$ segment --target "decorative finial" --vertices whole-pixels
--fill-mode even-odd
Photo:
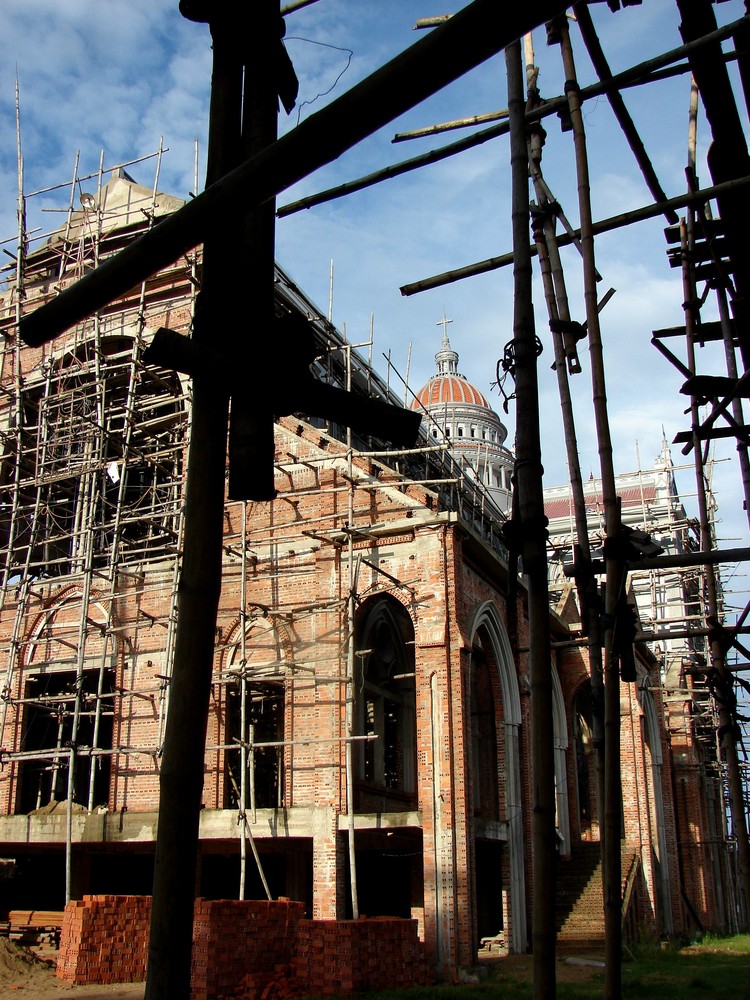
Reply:
[[[458,354],[452,350],[447,333],[447,324],[454,322],[446,316],[444,311],[442,317],[436,325],[443,327],[443,333],[441,347],[440,351],[435,355],[435,359],[438,369],[438,375],[457,374]]]

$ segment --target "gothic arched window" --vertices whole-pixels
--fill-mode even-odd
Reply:
[[[412,807],[415,790],[416,741],[415,736],[415,665],[413,624],[406,610],[391,596],[371,598],[362,605],[356,626],[354,678],[356,733],[376,738],[358,742],[355,807],[360,811],[389,810]]]

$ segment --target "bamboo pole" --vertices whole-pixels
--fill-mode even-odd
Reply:
[[[737,751],[736,721],[728,703],[717,700],[719,723],[719,744],[725,755],[730,796],[729,809],[738,846],[739,878],[738,893],[740,901],[739,925],[746,930],[750,919],[750,854],[743,784]],[[714,535],[709,518],[704,465],[699,440],[700,415],[697,400],[691,396],[691,421],[693,429],[693,448],[701,537],[701,549],[707,553],[715,550]],[[691,211],[681,225],[683,292],[686,303],[697,302],[694,272],[689,252],[694,241],[694,215]],[[691,92],[689,116],[687,172],[689,182],[697,183],[696,162],[698,102],[698,85],[694,78]],[[717,291],[722,334],[728,373],[736,377],[737,373],[733,336],[730,327],[725,288],[718,287]],[[726,664],[725,650],[715,630],[709,633],[712,666],[717,670],[724,691],[731,692],[733,683]],[[712,563],[703,562],[708,626],[718,620],[719,607],[717,582]],[[695,343],[697,314],[691,308],[685,307],[685,318],[688,364],[691,375],[696,373]],[[746,445],[738,440],[738,450],[747,507],[748,474]],[[735,400],[734,415],[742,425],[742,408],[739,400]]]
[[[693,205],[699,205],[721,195],[742,190],[750,183],[750,173],[748,175],[672,198],[661,204],[650,205],[591,223],[591,235],[595,236],[659,216],[667,209],[678,209]],[[509,265],[513,263],[513,251],[413,282],[400,287],[401,294],[407,296],[434,288]],[[569,233],[558,235],[558,247],[567,246],[581,238],[581,228]],[[536,247],[531,248],[532,255],[536,255]]]
[[[254,739],[248,734],[247,707],[248,694],[247,679],[247,512],[247,502],[243,500],[241,504],[241,526],[242,536],[240,570],[241,575],[240,586],[240,628],[240,667],[241,671],[239,687],[240,707],[240,775],[239,787],[236,793],[238,797],[238,818],[241,822],[239,900],[245,899],[247,860],[247,843],[246,830],[248,749],[246,741]],[[253,753],[251,760],[251,765],[254,771],[255,762]]]
[[[577,436],[567,367],[571,363],[570,350],[566,351],[562,332],[558,329],[552,336],[555,358],[555,365],[562,416],[570,485],[573,502],[576,543],[574,564],[570,569],[578,587],[580,608],[585,635],[589,637],[589,669],[592,693],[592,741],[595,753],[599,810],[604,802],[604,692],[600,621],[596,580],[592,566],[586,506],[578,449]],[[541,272],[551,325],[557,320],[567,322],[571,320],[561,258],[558,249],[554,217],[547,212],[535,233]],[[541,196],[540,203],[545,204],[547,196]],[[536,173],[532,167],[532,179]]]
[[[443,147],[386,167],[363,177],[323,191],[280,207],[277,214],[281,217],[366,188],[386,179],[397,176],[431,163],[437,162],[457,153],[477,146],[508,132],[508,121],[504,120],[498,124]],[[620,88],[639,86],[667,75],[690,72],[689,63],[665,70],[661,75],[658,71],[678,59],[714,41],[721,41],[747,19],[741,19],[700,39],[672,50],[616,75],[607,81],[600,81],[585,88],[580,91],[581,100],[591,99]],[[567,97],[563,95],[542,102],[526,114],[528,122],[538,121],[567,108]],[[496,117],[503,113],[497,111]],[[655,214],[662,214],[663,209]]]
[[[221,585],[225,462],[228,413],[228,395],[197,372],[193,380],[192,425],[185,496],[185,532],[182,570],[178,590],[178,619],[173,670],[160,776],[160,801],[145,1000],[185,1000],[189,997],[194,903],[205,740],[214,652],[214,634]],[[207,178],[209,185],[237,163],[239,152],[243,63],[236,46],[237,28],[226,19],[212,23],[213,63]],[[204,247],[202,287],[196,307],[193,337],[200,345],[210,343],[231,317],[226,315],[235,296],[242,249],[235,226],[226,226],[227,233],[216,232]]]
[[[619,90],[611,89],[607,91],[608,99],[617,120],[629,144],[648,187],[657,203],[665,203],[666,195],[657,177],[644,145]],[[572,7],[587,50],[597,74],[602,81],[612,80],[612,74],[594,27],[587,3],[578,2]],[[679,221],[676,211],[667,209],[664,214],[668,222],[673,225]]]
[[[559,321],[570,324],[571,316],[556,229],[556,215],[551,209],[552,198],[542,175],[540,147],[538,157],[530,157],[529,168],[539,206],[545,211],[536,215],[533,233],[539,256],[541,273],[552,333],[556,372],[561,409],[577,542],[574,566],[584,632],[589,638],[589,667],[592,695],[593,744],[595,756],[599,810],[604,804],[604,694],[601,643],[601,631],[596,580],[592,567],[586,507],[568,374],[581,373],[576,343],[559,328]],[[528,107],[538,93],[536,86],[538,71],[533,65],[533,46],[529,38],[527,59]]]
[[[625,584],[624,564],[618,551],[621,543],[620,510],[616,490],[607,407],[602,344],[596,293],[596,273],[591,212],[589,174],[585,132],[576,79],[576,72],[567,21],[559,18],[561,48],[575,147],[584,270],[584,295],[591,367],[594,412],[599,449],[605,517],[606,598],[605,603],[606,624],[604,633],[605,721],[605,793],[602,847],[605,931],[605,1000],[619,1000],[621,993],[622,928],[621,891],[621,817],[622,801],[620,779],[620,690],[619,659],[613,648],[615,615]]]
[[[532,912],[533,988],[535,1000],[553,1000],[556,995],[555,960],[555,800],[551,660],[545,523],[542,478],[536,340],[532,298],[532,280],[529,236],[528,155],[524,115],[523,68],[520,42],[506,48],[509,111],[511,127],[512,213],[514,253],[514,349],[517,404],[515,473],[523,570],[528,582],[529,634],[529,670],[531,681],[533,805],[533,903]]]
[[[352,916],[355,920],[359,918],[355,829],[353,738],[355,734],[354,701],[355,697],[355,620],[358,580],[361,554],[357,556],[356,565],[354,553],[354,531],[349,530],[347,541],[348,584],[345,622],[347,642],[345,701],[345,767],[347,822],[347,838]],[[347,498],[348,525],[354,529],[354,490],[352,429],[348,426],[346,432],[347,442],[347,472],[350,486]],[[346,362],[347,391],[351,391],[351,347],[347,345]]]
[[[728,549],[713,549],[652,557],[646,556],[632,564],[632,569],[636,571],[644,570],[687,567],[718,564],[723,562],[730,563],[750,561],[750,548],[743,547]],[[565,576],[570,577],[575,576],[575,567],[565,567],[563,571]],[[604,572],[604,563],[593,563],[596,572]]]

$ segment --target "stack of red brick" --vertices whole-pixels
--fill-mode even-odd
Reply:
[[[195,905],[191,983],[191,1000],[285,1000],[307,994],[326,994],[430,984],[433,980],[426,963],[415,920],[377,918],[347,921],[303,919],[304,903],[285,900],[269,901],[198,900]],[[58,977],[74,984],[137,982],[146,978],[151,897],[119,896],[85,896],[83,900],[69,903],[65,911],[57,971]]]
[[[77,984],[99,983],[104,984],[134,982],[145,979],[151,906],[151,897],[102,895],[89,895],[78,901],[72,901],[65,907],[56,975],[61,979]]]
[[[321,921],[303,920],[299,922],[293,967],[294,978],[302,983],[306,993],[329,994],[428,985],[434,981],[425,960],[423,946],[417,935],[417,924],[414,920],[377,918],[343,921],[329,920]]]
[[[290,901],[226,900],[211,901],[200,899],[195,904],[191,990],[193,1000],[208,1000],[223,996],[250,996],[259,998],[272,979],[285,976],[292,959],[298,924],[304,913],[304,903]]]

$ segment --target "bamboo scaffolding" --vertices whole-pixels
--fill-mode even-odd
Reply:
[[[750,174],[745,176],[710,186],[697,191],[671,198],[660,204],[650,205],[591,223],[592,236],[599,235],[662,215],[665,211],[681,209],[688,206],[702,204],[713,198],[743,189],[750,181]],[[510,265],[513,261],[512,251],[473,264],[451,270],[401,286],[401,294],[407,296]],[[558,243],[560,247],[568,245],[581,238],[581,229],[575,229],[572,235],[566,234],[558,236]],[[536,253],[536,247],[531,247],[532,256]]]
[[[593,404],[600,459],[607,542],[605,608],[607,625],[604,630],[604,690],[605,793],[602,847],[605,927],[605,1000],[618,1000],[621,995],[622,925],[620,827],[621,804],[620,763],[620,684],[619,657],[614,648],[614,624],[619,604],[623,596],[626,576],[620,552],[621,540],[620,508],[617,497],[607,407],[602,345],[596,290],[596,274],[586,138],[578,92],[577,77],[567,20],[558,18],[561,49],[576,157],[583,258],[584,296],[592,382]]]
[[[444,159],[463,151],[473,148],[508,132],[508,121],[502,121],[496,125],[441,148],[381,169],[363,177],[288,204],[279,208],[277,214],[281,217],[362,190],[379,182]],[[607,80],[586,87],[580,91],[582,100],[591,99],[610,92],[630,86],[638,86],[657,78],[653,75],[655,71],[704,46],[725,39],[747,20],[740,20],[697,40],[640,64]],[[534,109],[526,113],[526,119],[529,124],[559,112],[568,106],[565,95],[543,102]],[[679,66],[679,72],[684,73],[690,72],[690,65]],[[669,211],[673,206],[667,206],[665,211]]]
[[[719,724],[718,741],[726,761],[729,807],[737,843],[739,867],[739,880],[740,926],[746,928],[750,917],[750,847],[744,801],[744,788],[740,772],[735,731],[735,721],[728,702],[722,697],[716,704]],[[691,396],[691,421],[694,431],[693,447],[702,550],[709,554],[715,547],[708,502],[704,457],[699,444],[698,430],[700,423],[698,402],[695,396]],[[694,268],[690,251],[694,242],[695,218],[692,212],[681,223],[682,270],[684,302],[697,303]],[[703,562],[703,579],[706,607],[706,621],[709,628],[720,620],[720,583],[713,568],[718,559]],[[692,375],[697,372],[695,347],[699,340],[697,328],[698,308],[694,305],[685,309],[685,324],[688,367]],[[725,650],[715,628],[709,635],[712,664],[725,690],[731,691],[732,682],[730,672],[726,670]],[[691,103],[691,124],[688,149],[688,177],[695,177],[695,126],[696,104],[693,96]]]
[[[532,229],[536,245],[552,334],[557,382],[562,415],[570,491],[572,496],[577,546],[574,569],[585,633],[590,637],[589,662],[592,696],[592,739],[595,756],[599,802],[604,802],[604,682],[601,646],[601,629],[595,579],[591,566],[591,553],[587,513],[569,380],[569,374],[581,373],[575,338],[562,332],[570,327],[571,317],[555,222],[556,216],[552,211],[547,186],[543,182],[541,166],[541,146],[537,156],[532,155],[530,143],[529,168],[540,211],[532,214]],[[532,103],[535,88],[531,86],[533,76],[533,52],[530,43],[527,58],[528,88],[528,103]]]
[[[533,816],[533,864],[534,886],[532,918],[534,989],[535,1000],[549,1000],[555,996],[555,788],[553,746],[552,691],[547,574],[535,338],[531,285],[531,261],[528,237],[528,152],[524,117],[523,74],[520,42],[506,48],[508,97],[511,131],[512,212],[514,254],[514,358],[518,417],[517,424],[515,474],[518,502],[518,525],[524,574],[528,580],[533,773],[534,787]]]
[[[58,778],[67,766],[65,894],[70,896],[73,799],[79,793],[90,812],[95,803],[96,760],[119,753],[136,752],[155,757],[159,749],[100,746],[102,720],[115,714],[110,705],[116,699],[142,697],[152,701],[154,694],[135,691],[105,691],[105,680],[113,657],[111,641],[129,626],[114,626],[114,605],[124,595],[118,581],[130,577],[121,568],[119,555],[128,524],[150,523],[142,508],[137,516],[126,516],[125,475],[121,476],[114,500],[104,501],[98,481],[108,463],[107,453],[118,452],[125,467],[134,459],[160,469],[165,459],[173,463],[183,447],[179,441],[167,448],[143,450],[131,444],[136,423],[135,388],[144,376],[138,357],[145,315],[147,282],[143,282],[131,314],[137,330],[130,349],[114,353],[102,349],[104,338],[125,328],[122,319],[116,329],[101,315],[75,332],[67,350],[87,349],[89,360],[78,364],[74,378],[90,377],[87,406],[91,407],[82,430],[59,420],[60,400],[66,399],[66,369],[47,362],[39,400],[29,418],[30,402],[21,392],[20,353],[17,343],[11,355],[5,350],[2,358],[13,357],[16,368],[14,399],[18,413],[15,436],[15,487],[11,503],[10,531],[3,550],[3,605],[14,588],[17,596],[7,656],[1,729],[5,728],[9,706],[29,705],[38,712],[51,704],[45,697],[13,698],[14,676],[23,649],[32,649],[45,637],[72,650],[73,657],[43,661],[35,658],[22,669],[73,668],[75,689],[58,718],[57,747],[8,757],[16,764],[34,760],[52,760],[52,795],[58,790]],[[83,210],[84,225],[73,232],[73,194],[81,179],[76,158],[62,235],[62,252],[57,254],[58,268],[79,268],[84,240],[90,247],[95,264],[101,262],[103,245],[102,212]],[[47,615],[42,632],[28,633],[28,626],[46,599],[68,581],[81,586],[79,619],[61,626]],[[69,452],[83,446],[85,456],[75,489],[64,483],[76,472],[69,467],[54,476],[47,471],[54,464],[53,449]],[[76,506],[73,521],[61,520],[44,493],[52,484]],[[105,411],[103,386],[116,367],[125,384],[123,400]],[[105,581],[106,593],[97,592],[96,600],[105,607],[105,621],[94,621],[88,612],[94,579]],[[149,498],[157,521],[180,508],[173,496],[164,502],[155,489]],[[39,262],[17,254],[16,295],[24,286],[27,266],[32,282]],[[76,792],[78,763],[89,757],[88,791]],[[159,146],[152,196],[152,209],[145,227],[152,225],[163,143]],[[82,719],[90,720],[92,747],[81,743],[77,733]],[[103,152],[97,172],[86,176],[97,178],[97,205],[103,200]],[[100,531],[109,536],[107,555],[94,546],[94,536]],[[91,634],[101,636],[101,652],[90,654],[88,643]],[[63,720],[70,722],[70,747],[61,746]],[[19,244],[25,249],[24,212],[19,211]],[[164,428],[163,416],[138,422],[142,433],[144,423]],[[67,548],[67,554],[49,558],[50,545]],[[15,526],[30,523],[28,539],[16,534]],[[181,477],[173,469],[170,490],[180,489]],[[58,573],[47,581],[33,579],[38,571]],[[149,375],[158,392],[173,388]],[[94,670],[93,692],[82,680]],[[172,422],[171,434],[181,431],[178,419]],[[19,178],[19,205],[26,205]],[[164,406],[154,400],[142,410]],[[104,572],[96,569],[95,558],[104,564]]]

